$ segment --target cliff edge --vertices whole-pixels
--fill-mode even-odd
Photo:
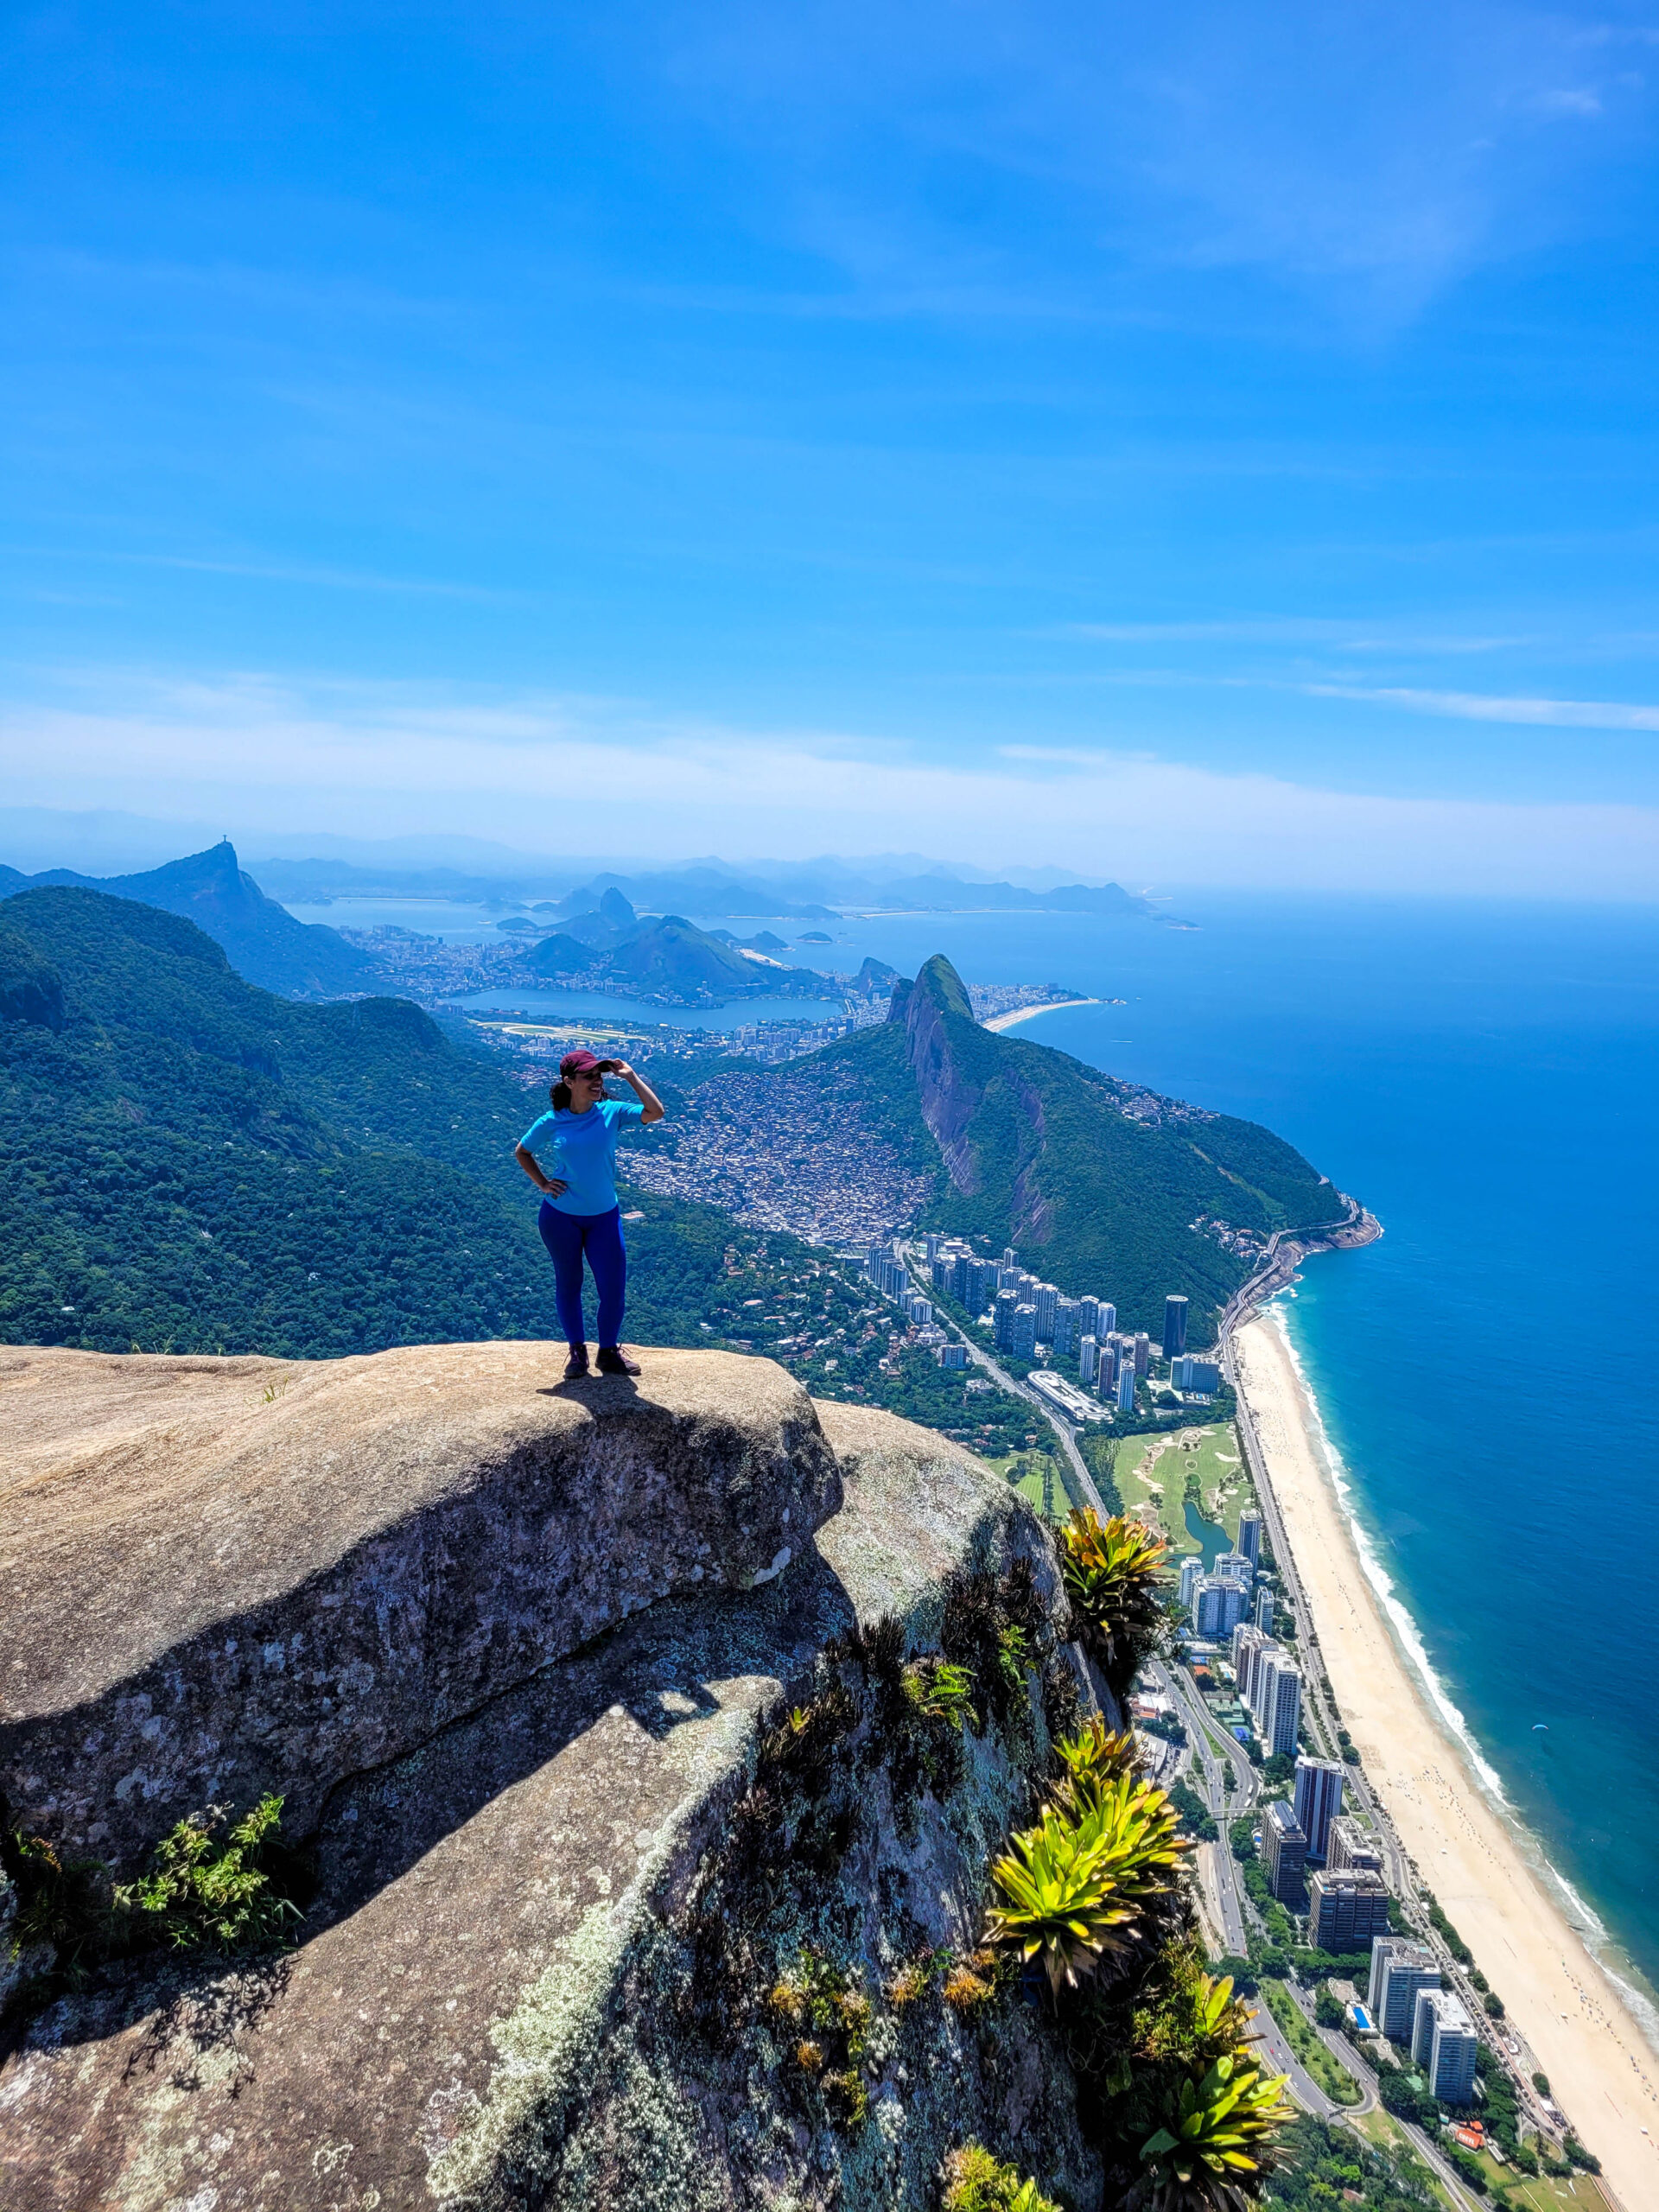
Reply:
[[[1030,1805],[1052,1730],[1095,1698],[1073,1646],[1050,1537],[1015,1495],[953,1446],[887,1415],[811,1402],[771,1362],[648,1351],[640,1379],[555,1388],[549,1346],[478,1344],[319,1363],[7,1352],[0,1395],[18,1450],[0,1482],[0,1555],[15,1599],[0,1626],[0,1785],[25,1830],[130,1870],[185,1810],[282,1793],[284,1839],[308,1853],[308,1904],[293,1946],[261,1960],[129,1958],[13,2023],[0,2078],[0,2200],[51,2212],[393,2208],[931,2207],[942,2158],[970,2135],[1044,2175],[1078,2209],[1098,2204],[1101,2172],[1078,2132],[1073,2080],[1046,2018],[976,1961],[988,1859]],[[951,1713],[944,1668],[969,1669],[976,1708]],[[1015,1627],[1026,1663],[998,1666]]]

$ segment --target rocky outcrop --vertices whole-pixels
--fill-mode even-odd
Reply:
[[[0,1399],[12,1448],[0,1478],[0,1789],[41,1834],[128,1869],[176,1820],[210,1800],[249,1803],[267,1789],[287,1796],[289,1825],[308,1830],[335,1783],[401,1755],[658,1598],[706,1585],[743,1589],[776,1575],[840,1500],[840,1476],[804,1391],[780,1368],[721,1354],[653,1353],[649,1379],[560,1386],[557,1347],[496,1344],[417,1348],[332,1362],[118,1357],[51,1349],[0,1351]]]
[[[384,1760],[307,1787],[319,1888],[293,1950],[242,1968],[114,1967],[32,2022],[0,2070],[0,2201],[50,2212],[438,2206],[493,2212],[933,2207],[944,2154],[976,2135],[1085,2211],[1099,2203],[1099,2171],[1077,2132],[1071,2081],[1041,2011],[973,1973],[989,1856],[1025,1810],[1047,1748],[1046,1712],[1078,1696],[1050,1539],[1015,1494],[942,1439],[883,1414],[807,1402],[769,1362],[647,1352],[636,1406],[537,1395],[536,1348],[474,1345],[340,1364],[371,1373],[309,1381],[311,1414],[288,1432],[330,1528],[356,1527],[345,1499],[367,1488],[366,1532],[331,1546],[313,1515],[281,1505],[283,1457],[257,1447],[272,1507],[263,1571],[298,1594],[386,1537],[394,1469],[415,1521],[474,1497],[495,1533],[429,1554],[429,1621],[475,1619],[487,1551],[513,1546],[496,1434],[542,1468],[543,1501],[574,1516],[575,1484],[548,1470],[585,1468],[598,1530],[591,1572],[563,1585],[594,1618],[603,1574],[615,1578],[608,1624],[499,1688]],[[212,1528],[253,1529],[251,1503],[215,1520],[213,1481],[237,1490],[260,1417],[286,1403],[255,1363],[99,1361],[79,1423],[32,1415],[34,1477],[3,1508],[53,1519],[60,1567],[99,1531],[95,1497],[124,1516],[149,1494],[150,1580],[115,1545],[125,1601],[99,1615],[130,1656],[180,1642],[194,1615],[162,1573],[175,1541],[188,1560],[213,1557]],[[1013,1678],[976,1662],[976,1724],[958,1733],[893,1690],[906,1654],[978,1651],[1004,1618],[1023,1621],[1029,1663]],[[423,1362],[446,1363],[451,1401],[468,1383],[469,1411],[410,1408]],[[804,2028],[791,2010],[804,1986],[838,1993],[832,2030]],[[87,1745],[67,1738],[53,1799],[79,1800]],[[13,1368],[7,1408],[67,1385]],[[779,1528],[788,1503],[789,1560],[764,1554],[762,1497]],[[529,1650],[528,1608],[512,1604],[502,1647]],[[350,1479],[324,1486],[328,1420]],[[253,1560],[234,1544],[226,1555],[251,1596]],[[677,1524],[684,1510],[702,1514],[699,1554]],[[651,1475],[678,1440],[678,1481]],[[452,1573],[474,1595],[451,1605],[442,1587]],[[141,1625],[151,1593],[166,1626]]]
[[[955,1028],[962,1023],[975,1024],[970,1001],[955,970],[943,956],[935,956],[925,964],[901,999],[896,993],[890,1019],[904,1022],[909,1057],[923,1117],[938,1146],[952,1184],[959,1191],[970,1195],[979,1191],[981,1179],[969,1136],[969,1125],[983,1096],[983,1076],[964,1067]]]

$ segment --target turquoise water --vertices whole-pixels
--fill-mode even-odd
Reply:
[[[1311,1262],[1289,1312],[1293,1335],[1377,1556],[1416,1624],[1436,1678],[1549,1859],[1649,1985],[1659,1981],[1659,1747],[1651,1656],[1659,1628],[1659,1392],[1652,1375],[1659,1315],[1659,1185],[1654,1170],[1659,1058],[1659,911],[1323,899],[1228,900],[1182,893],[1171,904],[1202,925],[1193,932],[1058,916],[940,918],[849,925],[836,964],[870,950],[906,970],[942,949],[971,981],[1049,981],[1128,1001],[1042,1016],[1021,1033],[1166,1091],[1267,1122],[1379,1215],[1388,1232],[1377,1245]]]
[[[1231,1548],[1226,1530],[1205,1518],[1190,1499],[1184,1504],[1184,1520],[1187,1534],[1199,1545],[1205,1570],[1208,1572],[1212,1567],[1217,1558]]]

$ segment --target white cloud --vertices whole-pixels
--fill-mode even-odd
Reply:
[[[127,684],[122,696],[13,708],[0,721],[0,746],[11,804],[111,808],[237,823],[244,833],[321,830],[375,837],[442,830],[493,836],[553,855],[625,850],[670,858],[695,851],[794,855],[924,844],[989,868],[1055,866],[1134,880],[1646,899],[1659,897],[1659,809],[1409,798],[1333,791],[1262,774],[1227,774],[1128,752],[1034,747],[939,764],[887,741],[835,732],[742,730],[664,716],[628,702],[543,696],[472,697],[395,686],[317,685],[304,693],[257,677],[217,683]]]
[[[1600,728],[1630,731],[1659,731],[1659,705],[1541,697],[1503,696],[1435,690],[1310,683],[1294,687],[1309,696],[1370,702],[1459,720],[1529,726]]]

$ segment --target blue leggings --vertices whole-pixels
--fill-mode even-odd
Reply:
[[[602,1349],[619,1344],[625,1308],[626,1260],[619,1207],[600,1215],[577,1215],[563,1212],[545,1199],[539,1209],[538,1230],[556,1269],[556,1300],[559,1322],[567,1343],[574,1345],[585,1341],[583,1257],[591,1267],[598,1293],[597,1340]]]

